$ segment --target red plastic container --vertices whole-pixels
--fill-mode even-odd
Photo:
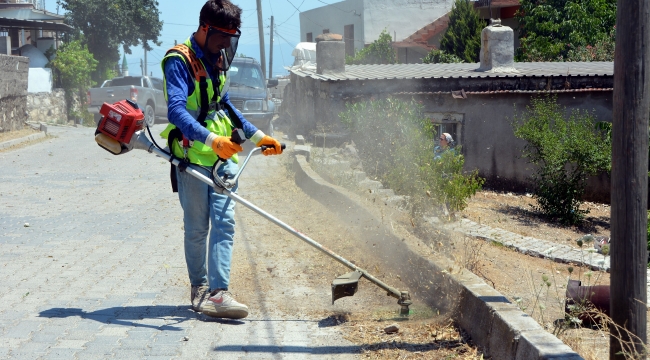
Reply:
[[[137,131],[144,129],[144,115],[136,104],[128,100],[123,100],[112,104],[104,103],[99,112],[103,116],[98,127],[100,132],[121,143],[129,144],[133,134]]]

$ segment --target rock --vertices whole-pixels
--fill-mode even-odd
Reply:
[[[399,332],[399,327],[397,324],[393,324],[389,326],[383,329],[386,334],[394,334]]]

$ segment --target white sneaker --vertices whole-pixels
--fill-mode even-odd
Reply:
[[[197,312],[201,312],[202,305],[206,302],[209,295],[209,286],[191,286],[191,297],[192,309]]]
[[[206,315],[213,317],[223,318],[238,319],[244,318],[248,316],[248,307],[234,300],[230,292],[223,290],[216,290],[211,292],[209,298],[201,305],[201,312]]]

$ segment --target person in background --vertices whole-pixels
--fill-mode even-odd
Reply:
[[[454,147],[455,143],[453,138],[452,137],[449,133],[442,133],[439,138],[440,144],[434,148],[434,159],[439,159],[445,151],[454,151]]]

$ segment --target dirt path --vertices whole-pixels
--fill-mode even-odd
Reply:
[[[237,205],[237,223],[245,236],[238,237],[236,241],[231,290],[251,308],[251,316],[278,317],[319,320],[319,326],[339,326],[345,337],[363,347],[365,356],[375,358],[395,358],[402,355],[424,358],[446,358],[450,356],[465,358],[477,358],[477,351],[466,344],[461,334],[445,319],[419,305],[412,306],[418,313],[410,321],[399,321],[400,331],[396,334],[386,334],[382,329],[400,320],[397,316],[398,306],[395,299],[387,296],[384,291],[364,280],[360,282],[359,290],[355,296],[340,299],[332,306],[330,283],[337,276],[349,272],[347,268],[335,262],[325,255],[241,205]],[[358,246],[360,237],[356,230],[341,223],[338,216],[311,198],[296,186],[288,161],[293,161],[289,153],[282,157],[254,157],[241,178],[240,195],[283,221],[364,268],[377,270],[374,274],[394,286],[399,286],[399,275],[381,272],[381,264],[374,256]],[[254,183],[255,187],[246,185]]]

